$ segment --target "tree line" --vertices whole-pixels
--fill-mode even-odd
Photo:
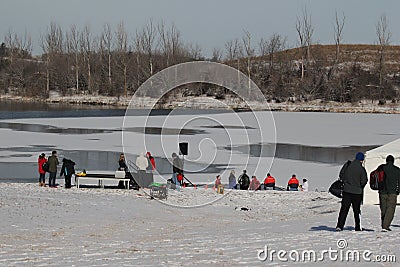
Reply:
[[[109,24],[104,24],[101,34],[95,35],[87,25],[79,29],[75,24],[65,30],[55,22],[51,22],[46,32],[41,36],[40,45],[42,52],[41,56],[32,57],[32,42],[28,33],[18,35],[10,30],[6,35],[0,47],[0,93],[47,98],[50,91],[55,90],[63,95],[86,94],[90,95],[123,96],[132,95],[141,84],[155,73],[171,65],[196,60],[209,60],[229,65],[243,72],[256,83],[269,101],[307,101],[317,99],[325,101],[352,102],[364,99],[397,101],[398,97],[400,58],[391,58],[398,47],[390,45],[391,37],[386,16],[382,15],[376,25],[376,44],[368,46],[365,50],[373,53],[367,62],[362,60],[363,55],[356,51],[350,49],[351,45],[342,45],[345,16],[336,13],[333,25],[333,45],[320,45],[313,42],[314,32],[311,15],[305,7],[295,23],[298,42],[296,48],[290,49],[286,37],[276,33],[267,38],[255,40],[249,31],[244,31],[241,37],[226,42],[224,48],[214,48],[211,58],[205,58],[199,45],[184,42],[180,32],[174,24],[167,25],[163,20],[156,23],[152,20],[133,34],[128,33],[123,22],[119,23],[114,30]],[[178,90],[185,95],[207,95],[222,98],[229,92],[211,85],[194,84]],[[398,61],[395,67],[387,61]]]

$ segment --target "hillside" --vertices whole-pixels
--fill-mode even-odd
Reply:
[[[360,101],[378,101],[382,104],[391,103],[396,105],[400,97],[400,46],[388,46],[383,49],[377,45],[351,44],[342,44],[338,53],[335,45],[312,45],[309,50],[305,47],[284,50],[262,56],[256,56],[249,58],[241,57],[234,60],[220,62],[239,69],[253,80],[271,103],[300,102],[311,101],[347,103],[360,103]],[[111,61],[111,65],[107,65],[107,58],[99,51],[94,51],[90,56],[90,61],[87,60],[88,55],[82,53],[46,54],[36,58],[27,57],[24,53],[17,53],[10,57],[9,50],[4,49],[0,62],[0,95],[6,95],[39,98],[45,100],[54,92],[63,97],[68,96],[87,98],[89,96],[119,97],[133,95],[139,86],[152,75],[171,65],[202,59],[188,56],[176,57],[174,61],[168,59],[159,52],[150,56],[145,53],[110,54],[121,61]],[[189,97],[207,96],[223,99],[230,94],[226,89],[207,84],[191,84],[177,89],[173,94],[174,100],[168,95],[160,101],[164,104],[176,100],[176,96]]]

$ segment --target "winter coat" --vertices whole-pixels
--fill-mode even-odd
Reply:
[[[261,185],[257,178],[253,178],[251,182],[250,181],[249,190],[255,190],[259,189],[260,185]]]
[[[275,178],[271,176],[267,176],[264,181],[264,184],[268,187],[275,187]]]
[[[119,170],[123,171],[128,172],[128,168],[126,164],[124,159],[120,159],[118,163],[119,163]]]
[[[296,177],[292,177],[288,182],[288,187],[291,188],[298,188],[299,184],[299,182],[297,178]]]
[[[43,167],[42,169],[43,164],[47,162],[47,159],[44,157],[39,157],[38,160],[38,171],[40,174],[44,174],[46,173],[43,169]]]
[[[173,160],[173,173],[183,173],[183,165],[181,159],[179,157],[175,157]]]
[[[379,191],[380,194],[399,194],[400,180],[400,168],[396,166],[391,162],[389,162],[385,164],[384,163],[383,168],[385,175],[384,181],[385,183],[384,189]]]
[[[59,164],[58,157],[53,155],[48,158],[49,170],[50,173],[56,173],[57,171],[57,167]]]
[[[221,180],[220,179],[216,179],[214,187],[217,188],[218,188],[218,185],[221,185]]]
[[[302,191],[307,192],[308,192],[309,184],[308,186],[308,181],[307,181],[303,183],[302,187]]]
[[[240,185],[242,190],[242,188],[248,189],[247,188],[249,187],[250,181],[249,176],[247,174],[243,173],[239,176],[238,182]]]
[[[357,160],[353,160],[348,166],[347,169],[341,171],[342,180],[344,181],[344,185],[343,192],[355,194],[363,194],[363,190],[368,181],[367,174],[365,169],[362,165],[361,161]],[[342,169],[346,167],[344,165]]]
[[[142,152],[137,158],[136,160],[136,164],[139,169],[139,170],[146,171],[146,167],[147,168],[149,164],[147,159]]]
[[[147,156],[149,161],[150,162],[149,167],[151,167],[151,170],[155,170],[156,168],[155,160],[153,156],[152,156],[150,152],[147,152]]]
[[[231,189],[233,189],[236,185],[236,178],[234,174],[232,173],[231,173],[228,179],[229,183],[229,184],[228,188]]]
[[[69,176],[67,175],[72,176],[70,175],[75,174],[75,170],[74,168],[75,164],[76,163],[71,160],[63,158],[63,164],[61,168],[60,176],[64,176],[62,175]]]

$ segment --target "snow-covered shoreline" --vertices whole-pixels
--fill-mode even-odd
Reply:
[[[259,102],[250,103],[254,110],[266,110],[292,112],[323,112],[346,113],[373,113],[400,114],[400,104],[388,102],[382,106],[378,101],[364,100],[357,103],[323,102],[319,100],[305,102],[285,102],[277,103],[273,101],[267,104]],[[104,106],[127,107],[133,96],[123,97],[94,96],[88,95],[63,96],[53,95],[47,99],[6,95],[1,95],[0,100],[4,100],[26,102],[33,102],[54,103],[80,105],[95,105]],[[238,101],[237,99],[228,97],[223,100],[216,100],[206,97],[180,97],[179,100],[173,100],[162,105],[158,105],[157,108],[168,109],[173,109],[177,107],[199,109],[226,109],[227,107],[237,109],[246,109],[246,106]],[[153,100],[148,97],[136,97],[133,104],[137,108],[152,108]],[[215,103],[221,103],[218,105]]]
[[[340,205],[337,199],[325,192],[232,191],[217,201],[205,206],[194,208],[179,208],[151,200],[143,191],[90,188],[82,189],[47,188],[39,187],[35,184],[15,183],[0,183],[0,235],[0,265],[7,266],[185,266],[260,266],[270,265],[287,266],[295,263],[291,260],[281,261],[276,258],[260,261],[257,256],[257,252],[266,247],[275,250],[313,250],[317,253],[330,248],[337,249],[337,240],[345,240],[348,244],[346,250],[372,250],[374,255],[400,255],[398,212],[393,222],[391,233],[381,233],[379,226],[379,208],[374,205],[364,206],[362,222],[365,232],[354,232],[352,214],[349,214],[345,230],[341,232],[334,232],[337,215]],[[209,189],[192,189],[186,188],[178,192],[171,190],[167,202],[176,204],[202,202],[215,196],[216,192]],[[337,260],[333,261],[327,257],[321,262],[299,262],[300,266],[343,266],[343,261]],[[347,261],[352,266],[364,266],[367,262],[362,258],[358,261]],[[397,263],[385,263],[385,266],[395,266]],[[372,266],[376,266],[377,262],[369,262]]]

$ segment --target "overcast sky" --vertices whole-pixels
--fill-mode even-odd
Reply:
[[[74,23],[81,29],[87,23],[95,34],[99,34],[105,23],[109,23],[114,31],[119,22],[123,21],[131,36],[152,18],[156,22],[162,19],[168,23],[173,22],[181,32],[184,41],[199,44],[205,56],[210,56],[214,47],[223,48],[226,41],[243,36],[243,30],[249,31],[257,42],[261,37],[268,38],[274,33],[278,33],[288,38],[290,47],[297,46],[297,37],[295,28],[296,18],[302,16],[302,9],[306,6],[311,17],[314,30],[313,41],[325,44],[333,44],[333,24],[336,10],[340,14],[344,13],[346,18],[343,36],[343,43],[363,43],[372,44],[376,42],[376,24],[382,14],[386,14],[392,36],[392,44],[400,44],[400,0],[263,0],[154,0],[62,0],[0,0],[0,40],[4,40],[4,36],[10,30],[22,35],[26,29],[32,37],[35,55],[42,53],[40,46],[40,35],[46,32],[50,22],[57,22],[65,31]]]

